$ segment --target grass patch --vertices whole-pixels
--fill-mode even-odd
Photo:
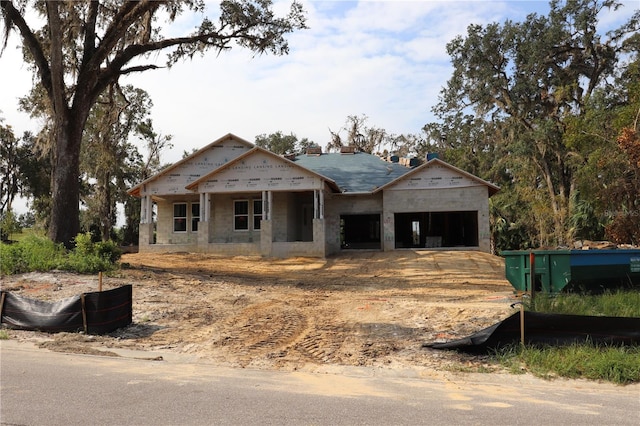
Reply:
[[[589,342],[584,343],[558,347],[546,346],[530,346],[512,345],[497,350],[493,355],[497,362],[514,374],[528,372],[538,377],[547,378],[561,377],[574,379],[579,378],[610,382],[618,384],[640,383],[640,346],[611,346],[595,345]],[[594,316],[628,317],[640,317],[640,291],[618,291],[595,295],[588,295],[571,293],[554,295],[538,294],[533,301],[526,302],[527,309],[531,311],[549,313]]]
[[[605,381],[623,385],[640,382],[640,346],[624,346],[618,347],[586,344],[578,344],[562,347],[523,347],[519,345],[513,345],[499,349],[494,355],[498,362],[505,367],[512,373],[518,373],[529,372],[538,377],[549,379],[560,377],[573,379],[580,378],[592,380]]]
[[[46,233],[44,230],[36,228],[22,228],[20,232],[14,233],[11,234],[11,240],[16,242],[20,242],[32,236],[41,237],[46,237]]]
[[[599,316],[628,317],[640,317],[640,291],[618,291],[595,295],[588,295],[572,293],[554,295],[552,294],[537,294],[534,300],[528,302],[527,309],[531,311],[539,312],[565,314]]]
[[[0,330],[0,340],[8,340],[10,338],[8,332],[5,330]]]

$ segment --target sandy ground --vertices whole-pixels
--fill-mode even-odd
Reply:
[[[406,251],[385,253],[356,251],[325,259],[302,258],[282,259],[265,259],[258,257],[223,257],[200,254],[124,254],[121,260],[122,269],[103,278],[103,290],[133,284],[133,325],[104,336],[88,336],[81,333],[48,333],[8,330],[9,338],[34,342],[51,350],[112,355],[117,348],[178,353],[226,366],[251,368],[312,371],[322,366],[368,366],[392,369],[423,367],[437,370],[495,368],[486,364],[487,359],[421,347],[425,342],[444,341],[465,336],[503,319],[515,311],[510,306],[515,300],[513,289],[504,278],[504,263],[500,257],[473,251]],[[1,277],[1,289],[28,297],[52,301],[98,289],[98,277],[54,272]]]

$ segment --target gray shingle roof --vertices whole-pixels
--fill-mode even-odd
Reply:
[[[376,156],[364,153],[347,154],[333,153],[324,153],[318,156],[303,154],[296,157],[294,161],[301,166],[311,170],[335,181],[342,191],[348,193],[356,193],[371,192],[412,170],[397,163],[387,162]]]

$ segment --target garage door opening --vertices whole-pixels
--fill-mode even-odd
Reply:
[[[429,212],[407,213],[396,213],[394,217],[395,221],[395,248],[426,248],[449,247],[478,247],[478,211],[462,211],[460,212]]]
[[[357,215],[340,215],[340,227],[341,249],[381,249],[381,227],[380,214],[361,214]]]

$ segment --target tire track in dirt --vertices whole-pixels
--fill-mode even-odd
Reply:
[[[233,354],[239,364],[244,366],[256,359],[267,358],[276,358],[285,356],[290,345],[299,338],[307,326],[307,320],[299,311],[280,301],[269,301],[249,306],[224,321],[216,345],[223,348],[224,352]]]
[[[459,338],[509,315],[513,289],[504,278],[504,264],[501,258],[478,252],[400,251],[396,252],[352,252],[326,259],[297,258],[278,260],[255,257],[222,257],[213,255],[178,253],[164,255],[139,253],[122,256],[126,267],[104,279],[104,290],[124,284],[134,284],[133,325],[105,336],[96,336],[86,341],[73,340],[74,348],[82,346],[83,350],[121,348],[178,352],[230,366],[266,369],[299,369],[322,365],[343,365],[403,367],[413,365],[437,367],[444,362],[462,359],[462,355],[425,350],[422,345],[426,340]],[[97,289],[97,277],[57,272],[0,277],[1,289],[45,300],[55,300]],[[69,350],[69,343],[38,332],[11,331],[11,338],[51,341],[50,345]]]
[[[300,353],[303,357],[315,363],[322,364],[334,363],[341,360],[340,351],[344,340],[345,328],[338,324],[330,325],[313,323],[297,343],[293,345],[293,349]],[[322,314],[317,316],[317,318],[336,318],[336,311],[327,311]]]

